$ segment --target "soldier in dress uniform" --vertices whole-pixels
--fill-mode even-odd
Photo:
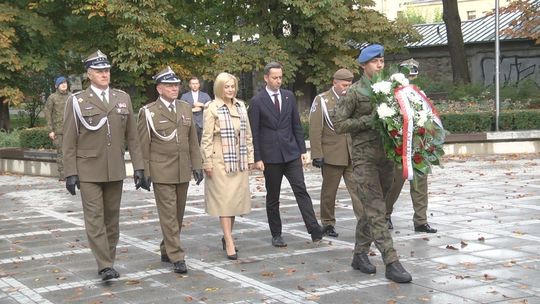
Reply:
[[[173,263],[173,271],[177,273],[186,273],[187,269],[184,258],[185,253],[180,243],[180,235],[186,202],[189,183],[192,173],[198,185],[203,180],[202,161],[195,123],[193,117],[190,104],[183,101],[177,100],[180,88],[180,80],[169,66],[153,77],[159,96],[157,100],[141,108],[139,113],[138,128],[144,161],[144,169],[148,177],[154,185],[154,193],[159,216],[163,239],[160,245],[161,255],[161,261]]]
[[[428,195],[428,188],[427,175],[417,175],[414,180],[410,180],[410,194],[413,205],[414,212],[413,219],[414,228],[415,232],[436,233],[437,229],[433,228],[428,224],[427,219]],[[389,230],[394,228],[391,219],[394,205],[398,199],[405,181],[403,177],[402,169],[395,165],[394,182],[391,187],[388,194],[385,199],[386,201],[386,217]],[[400,68],[408,70],[408,78],[412,80],[417,77],[419,69],[419,63],[412,58],[400,63]]]
[[[371,83],[371,78],[384,69],[384,46],[375,44],[364,47],[357,60],[364,72],[360,80],[354,83],[336,106],[334,114],[331,118],[337,133],[350,133],[352,138],[353,152],[352,156],[354,177],[358,184],[357,192],[362,202],[364,212],[358,221],[356,231],[364,231],[363,235],[356,232],[356,240],[353,258],[352,267],[366,273],[376,273],[376,268],[370,262],[367,254],[370,248],[371,242],[374,242],[381,255],[386,266],[385,277],[397,283],[411,282],[412,277],[401,265],[385,220],[386,207],[385,202],[385,197],[393,181],[394,164],[386,156],[380,134],[372,125],[376,109],[372,105],[368,96],[364,95],[364,87],[366,83]],[[366,239],[366,235],[371,237]]]
[[[64,181],[65,179],[63,170],[62,139],[63,120],[66,101],[69,93],[67,80],[64,76],[60,76],[55,79],[55,84],[56,92],[50,95],[47,99],[44,112],[49,132],[48,136],[53,141],[57,151],[57,160],[56,158],[59,181]]]
[[[141,187],[149,190],[143,171],[144,167],[135,118],[130,98],[128,94],[120,90],[110,88],[110,64],[105,54],[98,50],[86,58],[84,62],[91,85],[85,90],[69,96],[64,116],[63,141],[64,166],[66,178],[66,189],[75,196],[75,187],[80,189],[86,229],[89,244],[98,264],[98,273],[104,281],[119,277],[119,273],[113,267],[119,235],[119,213],[123,184],[126,173],[124,157],[127,144],[134,169],[134,178],[136,189]]]
[[[350,134],[336,134],[333,123],[330,119],[329,113],[333,112],[335,107],[340,101],[341,97],[345,95],[347,90],[351,84],[354,76],[352,72],[346,69],[338,69],[333,76],[333,85],[331,89],[318,95],[315,99],[312,105],[309,118],[309,134],[311,149],[312,165],[322,169],[322,182],[320,198],[320,213],[321,221],[328,236],[334,237],[338,237],[338,233],[335,230],[335,207],[336,195],[342,176],[351,197],[353,208],[358,218],[362,212],[362,206],[356,191],[356,186],[353,176],[353,167],[351,159],[352,149]]]

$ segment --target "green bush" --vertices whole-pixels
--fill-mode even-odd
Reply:
[[[475,113],[449,113],[441,114],[441,119],[446,130],[452,133],[464,133],[483,132],[490,131],[492,127],[492,117],[493,115],[489,112],[477,112]]]
[[[0,134],[0,147],[20,147],[19,136],[19,132],[17,131],[7,132],[1,129]]]
[[[20,147],[24,148],[37,149],[53,149],[54,145],[48,136],[49,131],[45,128],[30,128],[28,129],[24,129],[19,132]]]
[[[527,111],[509,111],[500,113],[499,122],[499,130],[536,130],[540,129],[540,111],[536,110],[531,110]]]

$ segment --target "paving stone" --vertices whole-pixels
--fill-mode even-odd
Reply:
[[[444,169],[436,168],[429,178],[429,199],[428,222],[440,232],[435,234],[415,233],[412,221],[413,211],[407,182],[391,217],[396,228],[391,232],[396,249],[405,268],[411,272],[414,280],[408,284],[395,284],[384,277],[385,267],[375,245],[371,248],[374,254],[370,259],[377,268],[377,274],[367,275],[351,268],[356,222],[347,190],[342,183],[337,195],[336,214],[336,229],[340,234],[338,238],[327,238],[314,245],[307,233],[289,184],[284,179],[281,201],[283,236],[289,245],[286,249],[272,247],[265,211],[264,181],[260,172],[250,174],[253,212],[236,218],[234,235],[239,257],[237,261],[229,261],[221,247],[222,233],[218,218],[205,215],[204,185],[196,186],[191,182],[181,239],[186,255],[188,274],[179,275],[172,272],[172,265],[159,261],[159,245],[162,237],[153,192],[135,191],[131,178],[125,181],[121,209],[121,234],[115,267],[121,274],[121,278],[104,284],[98,276],[95,261],[88,247],[79,193],[75,196],[68,195],[63,184],[52,178],[5,175],[0,176],[0,303],[237,303],[419,303],[540,303],[540,278],[538,270],[540,266],[540,172],[536,168],[540,156],[532,155],[521,158],[476,157],[448,160]],[[317,216],[320,208],[320,170],[307,168],[304,173]]]

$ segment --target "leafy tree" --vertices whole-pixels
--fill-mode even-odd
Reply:
[[[471,80],[464,48],[463,37],[461,27],[461,21],[459,15],[457,0],[443,0],[443,19],[445,23],[448,43],[453,74],[453,79],[454,83],[470,83]]]
[[[540,19],[539,15],[540,9],[540,0],[516,0],[511,2],[508,6],[500,8],[500,13],[511,13],[520,12],[521,14],[515,19],[510,22],[510,26],[502,31],[502,34],[511,36],[512,37],[528,37],[533,40],[534,40],[536,45],[540,44]]]
[[[36,89],[33,82],[45,76],[57,62],[54,57],[56,43],[54,27],[49,19],[28,8],[30,1],[8,1],[0,4],[0,125],[0,129],[10,130],[9,115],[9,105],[18,105],[24,101],[33,102],[40,100],[42,91]]]
[[[245,72],[260,71],[267,62],[274,60],[284,63],[284,82],[300,96],[301,108],[306,108],[311,102],[316,93],[329,85],[332,74],[339,68],[345,67],[358,72],[358,64],[354,61],[358,53],[357,47],[362,43],[383,43],[389,52],[397,51],[407,42],[418,37],[410,25],[402,19],[390,21],[383,15],[369,8],[374,3],[369,0],[333,0],[311,1],[306,0],[240,1],[206,1],[187,4],[191,12],[202,11],[207,13],[193,13],[193,23],[187,27],[197,35],[204,35],[220,47],[220,54],[215,59],[215,64],[208,69],[212,75],[225,70],[237,75]],[[237,35],[238,39],[233,41],[233,35]],[[201,23],[208,26],[202,28]]]

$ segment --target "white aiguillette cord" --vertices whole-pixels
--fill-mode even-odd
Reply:
[[[108,121],[108,117],[106,116],[102,118],[101,119],[95,127],[91,125],[86,121],[82,115],[82,113],[78,102],[76,98],[76,96],[73,96],[72,104],[74,113],[78,118],[78,119],[85,128],[89,130],[94,131],[99,130],[105,123],[107,124],[108,134],[110,137],[110,126]],[[75,120],[75,121],[77,133],[78,135],[79,131],[77,120]]]
[[[160,139],[164,141],[171,141],[174,137],[178,142],[177,133],[177,129],[176,129],[168,136],[163,136],[156,131],[155,128],[153,121],[151,117],[151,113],[148,108],[144,107],[146,120],[148,130],[152,130],[155,135]],[[149,131],[148,134],[151,139],[151,135]]]

